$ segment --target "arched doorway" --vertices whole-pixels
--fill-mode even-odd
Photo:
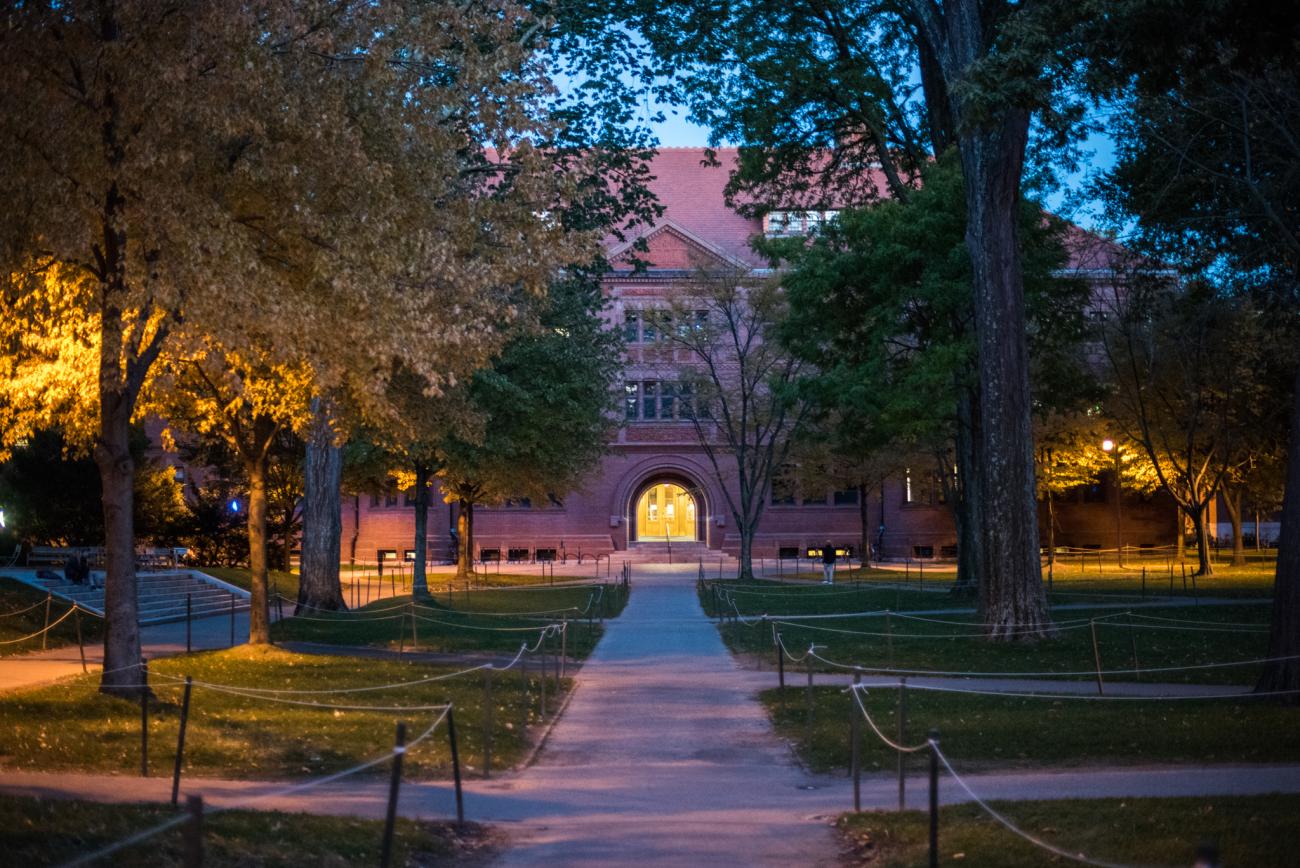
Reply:
[[[634,504],[636,541],[648,541],[693,542],[699,539],[698,531],[701,512],[696,496],[687,488],[672,482],[656,482],[644,488]]]

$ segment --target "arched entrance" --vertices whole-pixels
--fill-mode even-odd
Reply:
[[[635,536],[636,541],[646,541],[693,542],[699,539],[699,527],[702,514],[699,500],[691,490],[673,482],[659,481],[646,486],[637,498],[633,509]]]

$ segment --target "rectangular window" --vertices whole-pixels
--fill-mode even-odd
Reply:
[[[640,322],[641,320],[639,311],[625,311],[624,316],[623,333],[624,341],[630,344],[638,343],[640,340]]]
[[[380,507],[380,497],[377,495],[371,495],[370,500],[370,507],[376,509]]]
[[[704,331],[707,325],[708,319],[708,310],[695,310],[693,320],[693,327],[696,332],[700,333]]]
[[[794,484],[790,477],[790,468],[783,468],[773,477],[771,493],[771,501],[773,505],[794,505],[796,501]]]
[[[916,502],[914,497],[913,482],[910,468],[905,469],[904,484],[904,495],[903,502],[907,504],[911,504]]]
[[[625,417],[629,420],[634,420],[638,418],[639,414],[639,383],[633,382],[625,382]]]
[[[859,501],[859,493],[857,487],[850,487],[833,492],[833,505],[840,506],[853,505],[857,505]]]
[[[811,505],[825,505],[826,501],[826,496],[824,492],[816,495],[816,493],[804,496],[801,499],[801,504],[806,506]]]
[[[693,418],[694,413],[693,392],[693,385],[690,383],[677,383],[677,408],[678,418],[689,420]]]
[[[657,418],[658,383],[652,381],[647,381],[642,384],[643,403],[642,406],[642,419],[653,419]]]
[[[415,507],[415,498],[413,490],[409,490],[403,493],[403,502],[406,507]]]
[[[646,343],[652,343],[658,340],[657,322],[658,316],[649,310],[642,313],[642,333],[641,342]]]
[[[398,498],[397,493],[391,492],[385,495],[385,501],[384,505],[389,508],[398,506]]]
[[[675,403],[677,389],[676,384],[669,382],[662,383],[662,392],[660,404],[660,417],[664,419],[674,419],[676,410]]]

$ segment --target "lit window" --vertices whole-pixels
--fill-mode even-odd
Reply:
[[[910,468],[905,470],[904,489],[904,503],[915,503],[912,479]]]
[[[627,419],[632,420],[638,418],[639,400],[639,384],[636,382],[625,382],[625,415]]]

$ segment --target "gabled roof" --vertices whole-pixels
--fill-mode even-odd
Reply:
[[[620,262],[627,263],[634,257],[647,261],[651,270],[690,270],[715,264],[730,268],[749,269],[755,266],[751,260],[742,258],[670,219],[664,218],[654,226],[646,227],[634,237],[616,245],[606,253],[617,271]],[[634,250],[635,245],[644,239],[647,251]]]

